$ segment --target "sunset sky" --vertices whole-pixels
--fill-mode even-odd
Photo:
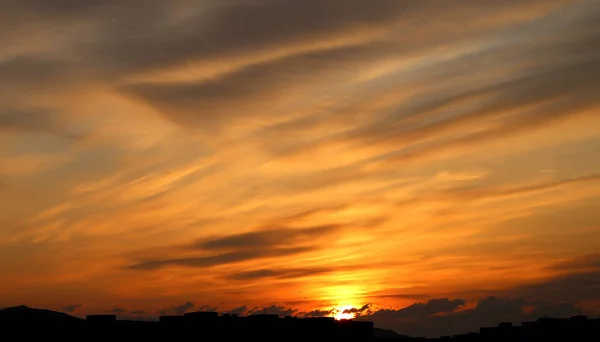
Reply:
[[[425,325],[438,327],[440,333],[501,320],[581,313],[600,314],[600,1],[552,0],[168,0],[0,0],[0,308],[21,304],[78,314],[114,312],[127,317],[200,310],[351,316],[357,312],[381,325],[423,336]]]

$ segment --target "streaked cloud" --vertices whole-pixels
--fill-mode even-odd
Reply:
[[[594,0],[417,1],[383,0],[376,5],[363,0],[286,2],[271,0],[225,1],[57,1],[25,0],[3,4],[0,19],[0,233],[0,306],[32,304],[81,314],[122,309],[122,315],[149,315],[216,308],[238,313],[275,312],[311,316],[364,308],[383,321],[410,318],[446,331],[464,320],[479,323],[476,314],[490,306],[519,319],[539,312],[531,307],[562,313],[576,308],[597,313],[597,264],[600,181],[598,94],[600,90],[600,8]],[[528,307],[528,314],[516,314],[514,308]]]

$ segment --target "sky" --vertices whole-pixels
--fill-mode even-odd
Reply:
[[[600,67],[600,1],[552,0],[377,0],[227,0],[88,0],[1,0],[0,11],[0,308],[22,304],[80,315],[107,312],[144,317],[201,310],[367,318],[384,327],[418,336],[460,332],[505,320],[518,322],[542,315],[559,316],[583,313],[600,315]]]

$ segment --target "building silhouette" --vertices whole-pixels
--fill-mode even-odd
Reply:
[[[99,323],[103,323],[116,321],[116,315],[107,315],[103,314],[101,315],[87,315],[86,320],[91,323],[95,323],[95,322]]]
[[[290,337],[303,338],[357,338],[362,340],[373,338],[373,322],[367,321],[341,320],[337,321],[332,317],[302,318],[287,316],[282,318],[276,315],[260,314],[241,317],[236,315],[227,314],[221,315],[215,312],[191,312],[183,315],[173,316],[160,316],[159,321],[160,327],[170,331],[202,331],[202,334],[227,338],[252,337],[273,340]]]
[[[521,325],[514,325],[510,322],[503,322],[494,327],[481,327],[478,332],[469,333],[430,339],[420,338],[417,340],[424,341],[464,341],[493,342],[508,341],[527,342],[531,341],[535,342],[540,341],[570,341],[585,342],[600,341],[600,319],[590,319],[586,316],[579,315],[568,318],[539,318],[535,321],[529,322],[522,322]]]
[[[57,312],[21,306],[0,310],[0,330],[4,339],[77,341],[86,340],[124,341],[153,340],[157,339],[191,341],[228,341],[234,339],[271,341],[294,340],[318,341],[322,340],[345,341],[398,340],[413,339],[406,336],[389,334],[378,339],[374,332],[381,333],[382,329],[374,328],[373,322],[358,320],[336,320],[331,317],[303,318],[262,314],[247,316],[240,316],[232,314],[219,314],[215,312],[192,312],[180,315],[160,316],[159,321],[117,320],[117,315],[88,315],[85,320]],[[600,319],[591,319],[586,316],[579,315],[566,318],[541,318],[531,322],[523,322],[519,325],[504,322],[492,327],[482,327],[476,332],[439,337],[435,339],[413,338],[417,341],[446,341],[497,342],[502,341],[531,342],[554,341],[585,342],[600,341]]]

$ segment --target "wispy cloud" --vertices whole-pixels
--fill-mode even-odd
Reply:
[[[191,249],[206,253],[218,253],[203,256],[173,259],[144,261],[129,267],[135,269],[154,269],[171,265],[175,265],[205,268],[220,265],[273,257],[285,257],[316,250],[318,240],[333,233],[339,227],[333,226],[322,226],[299,229],[272,229],[219,237],[206,238],[186,246],[180,246],[184,249]],[[238,279],[259,276],[265,270],[246,273],[242,273],[232,277]]]
[[[0,306],[33,302],[38,306],[71,308],[76,314],[115,309],[105,303],[119,303],[125,314],[180,312],[220,307],[222,301],[235,312],[289,312],[317,315],[340,307],[371,310],[394,307],[389,319],[416,317],[444,329],[454,323],[449,318],[472,309],[475,302],[509,307],[524,304],[480,299],[490,296],[527,298],[527,306],[542,300],[548,309],[562,298],[585,309],[594,308],[595,258],[600,236],[597,228],[600,182],[598,94],[600,90],[599,4],[592,0],[421,1],[381,0],[376,6],[365,0],[283,2],[272,0],[239,1],[129,0],[120,2],[23,0],[6,3],[0,13],[0,276]],[[474,312],[459,317],[477,322]],[[451,309],[433,313],[442,304]],[[433,298],[458,298],[427,302]]]

